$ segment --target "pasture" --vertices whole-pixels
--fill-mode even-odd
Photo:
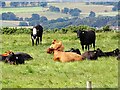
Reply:
[[[62,41],[64,46],[65,46],[65,50],[68,50],[73,47],[74,48],[78,48],[81,50],[82,54],[83,52],[80,45],[79,39],[77,39],[76,34],[77,33],[72,33],[68,32],[67,34],[53,33],[44,33],[43,36],[43,45],[33,46],[31,44],[30,34],[21,34],[7,35],[3,34],[2,37],[2,41],[0,42],[2,51],[1,53],[3,53],[8,50],[13,50],[11,51],[17,52],[19,51],[28,53],[35,59],[28,61],[26,61],[24,65],[11,65],[0,62],[0,65],[2,69],[2,88],[86,88],[86,81],[90,80],[91,82],[92,80],[92,87],[95,88],[117,88],[118,86],[118,62],[115,57],[106,57],[98,58],[98,60],[94,61],[89,61],[89,60],[64,63],[58,62],[54,62],[53,60],[53,56],[52,54],[48,54],[46,53],[46,49],[50,46],[53,39],[61,40]],[[96,48],[100,48],[104,51],[110,51],[117,48],[118,46],[118,33],[109,32],[106,32],[102,33],[97,33]]]

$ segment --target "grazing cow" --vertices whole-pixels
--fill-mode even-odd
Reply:
[[[79,49],[70,48],[72,49],[69,50],[64,52],[74,52],[80,55],[81,55],[81,51],[80,53]]]
[[[84,58],[80,55],[72,52],[67,52],[59,51],[53,48],[48,48],[47,51],[47,53],[51,54],[53,52],[54,53],[54,57],[53,60],[56,61],[64,62],[77,61],[82,61],[83,59]]]
[[[93,51],[87,51],[81,55],[85,58],[83,59],[87,58],[89,60],[96,60],[98,57],[96,51],[95,50]]]
[[[77,33],[77,37],[80,38],[81,46],[82,46],[82,50],[84,50],[84,46],[85,44],[85,49],[88,49],[89,51],[89,45],[93,44],[94,49],[95,51],[95,43],[96,37],[95,32],[91,30],[87,31],[78,30]]]
[[[38,26],[33,27],[33,29],[31,29],[31,36],[32,42],[32,46],[34,46],[34,40],[36,40],[36,45],[40,44],[39,43],[39,36],[40,38],[40,42],[42,45],[42,40],[43,28],[41,25],[36,25]]]
[[[68,62],[73,61],[79,61],[83,60],[83,57],[80,55],[73,52],[63,52],[64,47],[61,41],[57,42],[59,41],[54,40],[52,43],[52,45],[47,49],[47,53],[52,54],[50,53],[54,53],[54,59],[53,57],[54,61]]]
[[[9,63],[14,65],[23,64],[24,64],[24,60],[25,61],[22,55],[15,55],[13,52],[7,56],[5,60],[5,63]]]

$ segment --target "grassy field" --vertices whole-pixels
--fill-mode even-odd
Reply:
[[[19,51],[29,53],[35,59],[28,61],[26,61],[24,65],[11,65],[0,62],[0,66],[2,66],[2,87],[5,88],[77,88],[84,88],[86,87],[86,83],[87,79],[92,81],[93,88],[117,88],[118,86],[118,62],[115,57],[107,57],[99,58],[95,61],[91,61],[87,60],[78,62],[71,62],[67,63],[55,62],[53,60],[53,56],[52,54],[48,54],[46,53],[46,49],[50,46],[53,39],[61,40],[62,41],[64,46],[65,46],[65,50],[68,50],[73,47],[75,48],[79,48],[81,50],[82,54],[83,52],[79,43],[79,39],[76,38],[76,34],[74,33],[61,34],[57,33],[53,34],[54,33],[44,33],[43,38],[43,44],[38,46],[31,46],[31,44],[30,35],[26,34],[14,35],[2,35],[2,40],[0,43],[2,46],[1,48],[3,53],[8,50],[13,50],[11,51],[17,52]],[[105,32],[107,33],[97,33],[96,48],[100,48],[104,51],[109,51],[117,48],[118,46],[118,40],[117,33],[109,32]]]

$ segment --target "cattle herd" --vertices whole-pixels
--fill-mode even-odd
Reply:
[[[83,31],[79,30],[77,32],[77,36],[80,40],[81,46],[82,46],[82,50],[86,49],[87,51],[83,53],[81,53],[79,49],[71,48],[70,50],[64,51],[64,44],[63,46],[62,41],[53,40],[50,47],[47,49],[47,53],[51,54],[52,52],[54,56],[53,55],[53,60],[56,61],[64,62],[75,61],[92,60],[97,60],[99,56],[100,57],[107,57],[111,56],[116,57],[117,60],[120,60],[120,51],[117,47],[115,50],[106,52],[107,51],[104,51],[99,48],[98,47],[95,51],[95,45],[96,35],[94,31],[90,30],[86,31],[82,30]],[[16,52],[9,51],[5,52],[6,53],[0,55],[0,61],[4,61],[5,63],[9,63],[14,65],[23,64],[24,64],[26,59],[27,60],[33,59],[33,57],[26,53],[20,52]],[[34,40],[36,40],[36,45],[40,44],[39,43],[39,41],[42,45],[42,41],[43,27],[40,25],[38,25],[34,27],[31,30],[31,34],[32,46],[34,46]],[[93,46],[94,50],[92,51],[89,50],[89,45]]]

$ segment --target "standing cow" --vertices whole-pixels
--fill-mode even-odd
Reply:
[[[96,36],[94,31],[90,30],[88,31],[78,30],[77,33],[77,37],[80,38],[81,46],[82,46],[82,50],[84,50],[84,46],[85,44],[85,49],[88,49],[89,51],[89,45],[93,44],[94,49],[95,51],[95,44]]]
[[[34,46],[34,40],[36,40],[36,45],[40,44],[39,43],[39,36],[40,38],[40,42],[42,45],[42,40],[43,28],[41,25],[38,25],[36,26],[31,29],[31,36],[32,42],[32,46]]]

